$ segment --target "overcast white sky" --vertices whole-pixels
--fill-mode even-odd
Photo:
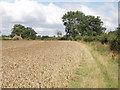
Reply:
[[[102,20],[104,23],[104,25],[107,29],[107,31],[114,30],[118,25],[118,3],[116,2],[112,2],[112,0],[111,0],[108,2],[100,2],[96,2],[93,0],[94,2],[90,2],[90,0],[86,0],[89,2],[67,2],[69,1],[64,2],[60,1],[61,2],[56,2],[53,0],[52,1],[54,2],[50,2],[50,0],[49,0],[46,2],[45,2],[38,0],[1,0],[0,3],[0,21],[3,21],[1,22],[0,23],[0,28],[2,28],[2,34],[8,35],[11,31],[11,27],[12,28],[14,24],[21,24],[27,27],[32,27],[38,34],[39,35],[55,35],[56,33],[56,31],[61,31],[64,35],[65,33],[65,32],[61,17],[67,12],[70,11],[81,11],[87,15],[100,16]],[[117,0],[113,0],[115,1]]]

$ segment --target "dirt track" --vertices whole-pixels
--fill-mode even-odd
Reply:
[[[54,87],[69,87],[68,82],[69,84],[70,78],[71,78],[74,71],[79,65],[79,64],[81,61],[81,57],[83,49],[77,42],[63,41],[4,41],[3,44],[3,56],[2,54],[3,63],[2,61],[3,67],[3,82],[2,87],[12,87],[10,88],[16,87],[35,88],[42,87],[40,88],[47,87],[47,88]]]

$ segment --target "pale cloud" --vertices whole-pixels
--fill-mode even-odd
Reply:
[[[58,26],[59,28],[60,24],[62,26],[62,30],[64,30],[62,24],[61,16],[62,18],[62,16],[65,12],[65,10],[51,3],[47,5],[42,4],[37,2],[38,1],[24,0],[17,0],[13,3],[5,2],[0,2],[0,15],[2,15],[3,22],[2,23],[4,27],[5,28],[7,29],[5,30],[11,29],[7,27],[10,25],[13,25],[13,23],[15,24],[17,23],[24,24],[31,27],[35,28],[37,27],[42,28],[46,26],[48,28],[52,29],[51,32],[56,30],[57,29],[57,26],[56,28],[53,26],[55,26],[59,25]],[[47,29],[44,29],[44,32],[45,30],[47,34]],[[4,32],[5,29],[2,31]],[[50,27],[52,27],[54,27],[55,28],[53,28]],[[36,32],[38,30],[37,28]]]
[[[4,33],[6,34],[10,34],[10,31],[13,25],[16,24],[22,24],[26,26],[33,27],[38,34],[45,35],[49,34],[50,35],[54,35],[57,30],[61,31],[62,33],[66,33],[65,32],[61,17],[68,11],[77,11],[77,10],[81,11],[87,15],[89,15],[100,16],[101,18],[104,22],[106,27],[110,30],[116,29],[117,25],[118,14],[116,14],[117,10],[117,8],[112,5],[114,4],[109,3],[105,4],[98,8],[93,8],[83,4],[69,4],[63,5],[63,7],[60,7],[59,5],[52,3],[45,4],[37,2],[38,1],[32,0],[16,0],[15,2],[9,3],[11,2],[7,2],[1,1],[0,4],[0,16],[3,18],[0,18],[1,21],[0,26],[1,26]],[[109,15],[105,15],[108,14],[105,12],[108,12]]]
[[[35,31],[40,32],[36,35],[42,35],[40,34],[45,35],[47,35],[51,36],[55,35],[56,37],[56,32],[59,31],[61,31],[63,35],[65,35],[65,33],[63,29],[62,31],[59,29],[50,28],[46,28],[36,27],[38,28],[33,28]],[[46,34],[46,32],[47,32],[47,33]]]
[[[62,22],[61,18],[65,12],[65,10],[51,3],[47,6],[44,6],[43,11],[46,18],[46,22],[49,24],[62,24]]]
[[[100,9],[98,9],[98,12],[101,17],[101,18],[104,22],[105,26],[108,28],[108,32],[110,30],[114,31],[112,30],[116,30],[115,29],[118,25],[118,7],[116,7],[112,4],[111,3],[107,3],[103,5],[102,5]]]
[[[37,31],[41,31],[41,32],[45,30],[46,31],[53,31],[53,29],[49,28],[44,28],[39,27],[35,28],[32,29],[35,29]]]
[[[42,28],[42,27],[36,27],[36,28],[33,28],[36,32],[39,32],[38,35],[44,34],[45,35],[53,36],[55,34],[56,29],[51,29],[51,28]],[[46,31],[44,32],[44,31]],[[47,32],[45,33],[45,32]],[[39,33],[41,33],[39,34]]]
[[[10,17],[13,22],[19,21],[20,22],[25,22],[27,18],[39,19],[41,21],[47,22],[49,24],[60,23],[60,19],[59,18],[64,14],[61,12],[65,12],[60,8],[51,3],[48,5],[43,5],[39,3],[35,2],[37,1],[23,0],[16,0],[15,3],[1,2],[0,4],[2,7],[3,9],[4,7],[5,15],[3,16]],[[3,13],[3,12],[4,11],[0,12]]]

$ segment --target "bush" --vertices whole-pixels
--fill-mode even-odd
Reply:
[[[41,36],[39,35],[40,36],[36,36],[37,41],[38,40],[41,40]]]
[[[56,40],[59,39],[55,37],[43,36],[42,36],[40,40]]]
[[[43,36],[42,35],[41,40],[45,40],[50,37],[48,36]]]
[[[20,38],[15,38],[12,40],[20,40]]]
[[[43,40],[57,40],[57,38],[53,37],[48,37],[50,38],[46,38]]]
[[[24,40],[33,40],[28,38],[27,38]]]
[[[94,36],[94,40],[96,41],[100,41],[101,40],[101,36]]]
[[[75,36],[74,40],[77,41],[78,40],[82,40],[82,36]]]
[[[120,52],[120,42],[116,41],[118,40],[114,40],[110,42],[110,50],[111,50],[115,51]]]
[[[88,42],[95,41],[95,37],[93,36],[83,36],[82,40]]]
[[[110,50],[117,51],[119,54],[120,52],[120,30],[116,30],[118,31],[115,31],[111,34],[108,36],[114,36],[114,38],[110,39]]]
[[[74,40],[74,38],[73,37],[64,35],[64,36],[59,39],[61,40]]]
[[[103,44],[107,44],[109,42],[108,39],[108,35],[107,34],[103,34],[99,37],[99,41]]]

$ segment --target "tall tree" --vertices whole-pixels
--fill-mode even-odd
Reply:
[[[23,35],[23,33],[26,29],[23,25],[19,24],[15,24],[12,29],[12,33],[11,31],[12,36],[19,35]]]
[[[96,36],[102,34],[104,31],[105,33],[106,28],[102,26],[103,24],[102,19],[101,21],[100,17],[96,16],[98,17],[92,16],[87,16],[88,29],[87,34],[88,32],[88,35]]]
[[[21,38],[28,39],[35,39],[37,33],[34,31],[35,30],[30,27],[26,27],[22,25],[18,24],[15,24],[12,29],[11,36],[20,35],[23,37]]]
[[[69,11],[71,12],[67,12],[62,18],[65,26],[65,29],[66,35],[73,36],[73,37],[81,33],[83,32],[79,32],[83,30],[82,28],[84,27],[84,22],[86,19],[85,14],[81,12],[77,11],[78,12]]]
[[[63,24],[65,25],[65,29],[66,35],[68,35],[74,37],[77,35],[82,35],[80,36],[88,35],[92,35],[94,36],[102,34],[106,29],[102,26],[103,23],[99,17],[90,16],[86,16],[84,13],[77,11],[76,12],[70,11],[71,12],[67,12],[64,16],[63,14],[62,20],[63,18]]]
[[[26,28],[26,33],[25,33],[27,37],[27,38],[34,39],[36,38],[36,34],[37,34],[34,30],[33,28],[29,27]]]

